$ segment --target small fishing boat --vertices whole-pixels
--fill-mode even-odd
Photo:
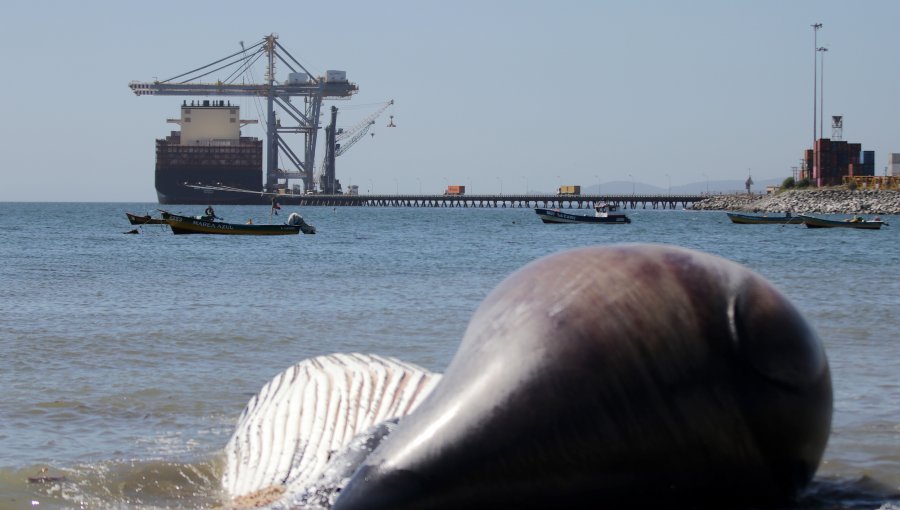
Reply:
[[[830,219],[807,216],[802,216],[804,225],[809,228],[846,228],[869,229],[880,229],[882,225],[889,225],[877,217],[873,220],[868,220],[858,216],[854,216],[848,219]]]
[[[804,219],[800,216],[792,216],[790,212],[783,215],[756,215],[727,212],[728,216],[733,223],[740,224],[802,224]]]
[[[166,221],[161,218],[154,218],[149,215],[137,215],[129,212],[125,212],[127,218],[132,225],[159,224],[165,225]]]
[[[624,214],[615,214],[611,212],[618,210],[616,205],[602,203],[595,205],[595,212],[594,216],[564,212],[558,209],[535,208],[535,212],[544,223],[550,223],[554,224],[563,223],[614,224],[626,224],[632,221]]]
[[[301,232],[315,234],[315,228],[305,222],[299,214],[293,212],[288,219],[288,223],[282,224],[254,224],[250,222],[244,224],[230,223],[219,221],[214,217],[204,216],[199,217],[174,214],[166,211],[161,211],[163,218],[175,234],[207,234],[230,235],[294,235]]]

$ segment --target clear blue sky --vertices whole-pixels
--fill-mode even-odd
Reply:
[[[154,140],[167,134],[183,97],[135,97],[126,85],[132,80],[164,79],[210,62],[274,32],[284,46],[313,72],[343,69],[361,90],[351,101],[332,103],[344,109],[338,124],[349,127],[367,114],[365,108],[349,108],[394,99],[395,129],[386,129],[387,113],[378,120],[374,133],[337,159],[339,180],[381,192],[440,192],[446,184],[465,184],[475,192],[552,190],[562,183],[589,186],[616,181],[645,183],[664,188],[709,180],[779,179],[789,176],[812,139],[813,34],[809,24],[822,22],[818,44],[830,48],[825,57],[825,135],[830,137],[830,115],[844,114],[844,139],[876,151],[876,170],[881,175],[889,152],[900,152],[898,93],[900,85],[900,1],[782,1],[454,1],[236,2],[230,1],[162,2],[14,2],[5,5],[0,24],[0,60],[3,64],[0,139],[0,201],[153,201]],[[245,128],[245,134],[263,136],[259,128]],[[254,112],[247,100],[243,100],[245,117]]]

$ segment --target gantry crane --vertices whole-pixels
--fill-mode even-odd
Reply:
[[[325,76],[314,76],[277,41],[278,35],[270,34],[257,43],[241,50],[204,66],[162,81],[145,82],[133,81],[128,85],[136,95],[253,96],[266,98],[266,190],[274,190],[280,179],[302,179],[306,190],[314,190],[314,160],[322,99],[348,99],[358,91],[358,86],[346,80],[346,74],[340,71],[326,71]],[[264,55],[267,59],[264,83],[237,83],[237,79],[250,69]],[[303,134],[305,144],[302,157],[292,150],[282,134]],[[211,74],[229,68],[233,69],[228,78],[210,84],[197,81]],[[282,62],[291,72],[287,80],[278,83],[275,78],[275,60]],[[296,170],[278,169],[279,150],[295,165]],[[284,125],[276,117],[276,105],[297,124],[292,126]],[[300,108],[291,102],[291,97],[304,96],[304,106]]]
[[[395,101],[391,100],[384,104],[376,111],[351,128],[346,130],[336,128],[338,107],[331,106],[331,122],[325,129],[326,140],[325,145],[325,154],[319,178],[320,191],[325,194],[337,194],[342,192],[340,182],[336,178],[335,161],[337,156],[341,155],[367,134],[370,128],[378,117],[388,108],[393,105]],[[351,140],[342,144],[336,143],[348,138]],[[392,120],[388,127],[395,127]]]

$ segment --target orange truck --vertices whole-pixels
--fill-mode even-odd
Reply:
[[[465,185],[448,185],[444,195],[465,195]]]

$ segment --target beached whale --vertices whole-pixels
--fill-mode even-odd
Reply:
[[[668,246],[638,244],[582,248],[551,255],[528,264],[501,283],[479,307],[452,362],[441,378],[415,367],[412,376],[424,381],[391,420],[378,427],[377,417],[365,423],[377,426],[323,446],[313,436],[299,441],[317,449],[313,472],[321,483],[307,480],[305,488],[297,488],[294,466],[307,462],[301,450],[278,451],[281,435],[294,433],[274,419],[259,421],[241,434],[245,437],[258,435],[256,454],[232,453],[229,466],[255,482],[230,488],[231,495],[274,487],[275,506],[332,506],[335,510],[447,508],[663,507],[782,503],[797,494],[813,477],[828,439],[832,408],[831,381],[825,351],[812,329],[788,300],[762,277],[735,263],[700,252]],[[309,407],[301,400],[285,401],[286,392],[265,388],[267,396],[251,400],[251,413],[271,415]],[[302,391],[319,399],[337,398],[325,392]],[[329,466],[326,451],[343,464]],[[352,365],[344,377],[366,369]],[[323,427],[345,428],[333,425],[326,412]]]

